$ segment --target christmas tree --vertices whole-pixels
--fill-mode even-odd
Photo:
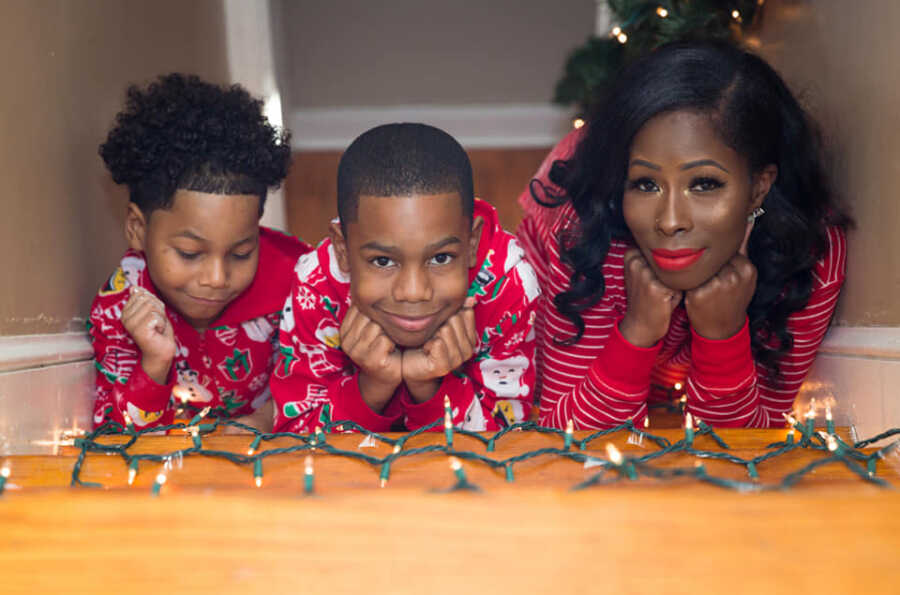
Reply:
[[[741,44],[744,32],[758,19],[764,0],[603,0],[598,3],[598,11],[605,11],[600,20],[609,20],[609,31],[606,35],[593,36],[571,53],[566,62],[564,76],[557,82],[553,102],[563,105],[577,105],[579,116],[588,117],[602,100],[622,68],[637,58],[668,42],[692,40],[717,40]]]

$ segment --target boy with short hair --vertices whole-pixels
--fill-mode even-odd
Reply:
[[[270,382],[276,406],[275,431],[307,432],[322,424],[323,406],[329,403],[331,420],[351,420],[370,430],[417,429],[443,416],[445,395],[450,398],[454,425],[473,430],[493,430],[528,418],[534,381],[534,311],[539,291],[536,278],[514,237],[501,229],[494,207],[473,197],[471,165],[463,148],[444,131],[422,124],[392,124],[377,127],[356,138],[341,158],[338,175],[338,207],[340,222],[332,222],[329,238],[299,260],[280,330],[280,356]]]
[[[111,420],[141,429],[171,423],[177,407],[187,404],[197,408],[212,406],[215,416],[234,417],[263,430],[271,429],[272,415],[268,383],[282,304],[289,291],[293,265],[310,247],[293,238],[259,226],[268,187],[278,185],[286,175],[290,158],[289,134],[275,130],[262,115],[262,104],[240,87],[220,88],[190,76],[170,73],[145,88],[129,87],[127,104],[99,152],[116,182],[128,185],[130,199],[124,227],[129,248],[118,267],[93,302],[88,327],[95,354],[96,377],[95,426]]]

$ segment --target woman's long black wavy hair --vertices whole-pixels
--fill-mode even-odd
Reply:
[[[707,114],[725,143],[747,159],[752,173],[771,163],[778,166],[777,178],[764,201],[765,215],[757,220],[749,241],[748,254],[758,272],[757,289],[747,310],[755,359],[778,377],[777,358],[793,346],[793,338],[787,327],[787,316],[805,306],[812,291],[812,268],[827,248],[827,229],[829,225],[849,226],[852,222],[835,203],[824,174],[819,136],[814,126],[776,71],[757,55],[728,45],[702,41],[664,45],[623,71],[606,102],[590,120],[587,131],[570,159],[554,162],[548,177],[557,189],[533,180],[531,186],[532,199],[545,206],[557,206],[570,202],[577,216],[577,223],[559,237],[562,259],[573,269],[568,290],[552,297],[556,308],[576,325],[576,335],[560,340],[569,344],[577,342],[585,332],[581,312],[600,301],[605,289],[602,267],[613,239],[632,239],[621,211],[631,140],[648,120],[666,111],[687,110]]]

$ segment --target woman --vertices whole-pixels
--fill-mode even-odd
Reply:
[[[689,412],[708,423],[720,426],[768,427],[782,425],[828,327],[845,274],[847,218],[834,203],[825,182],[816,135],[805,114],[777,73],[759,57],[727,45],[688,43],[663,46],[626,70],[592,124],[569,135],[553,150],[520,200],[527,214],[518,232],[545,290],[538,322],[539,373],[542,377],[540,422],[562,428],[571,419],[578,428],[604,428],[646,416],[648,401],[671,397],[683,386]]]

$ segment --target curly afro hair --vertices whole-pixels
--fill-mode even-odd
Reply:
[[[262,114],[263,102],[255,99],[241,86],[220,87],[203,81],[196,76],[172,73],[160,77],[144,89],[133,85],[128,88],[125,109],[116,116],[116,124],[98,150],[115,182],[128,186],[131,200],[147,215],[156,209],[171,207],[174,193],[179,189],[219,194],[251,194],[260,196],[260,216],[263,210],[267,189],[278,185],[286,177],[290,162],[289,132],[276,130]]]

